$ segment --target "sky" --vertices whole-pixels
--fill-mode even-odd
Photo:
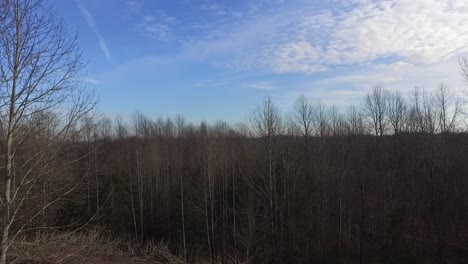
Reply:
[[[399,90],[406,94],[416,86],[426,89],[435,89],[442,83],[459,92],[466,90],[468,86],[462,79],[457,60],[468,53],[468,1],[460,0],[206,0],[55,0],[53,4],[71,32],[78,32],[78,40],[87,66],[84,73],[83,84],[94,90],[100,98],[100,111],[109,116],[129,116],[137,111],[153,118],[180,114],[193,121],[212,121],[220,119],[230,122],[245,121],[258,104],[270,96],[284,113],[290,112],[297,97],[302,94],[312,101],[319,101],[342,108],[352,104],[359,104],[369,89],[376,85],[382,85],[390,90]]]

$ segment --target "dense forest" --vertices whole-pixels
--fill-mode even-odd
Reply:
[[[435,93],[422,92],[416,89],[407,101],[398,92],[392,93],[376,86],[365,99],[362,107],[351,107],[343,113],[319,103],[310,104],[305,97],[300,97],[295,106],[295,114],[284,119],[275,105],[269,98],[253,112],[251,122],[232,127],[224,122],[190,124],[181,117],[153,120],[136,113],[128,123],[119,118],[114,122],[107,118],[95,120],[85,118],[80,128],[85,132],[75,148],[62,158],[81,157],[67,175],[81,184],[66,200],[46,210],[34,225],[77,227],[84,224],[101,226],[118,235],[129,235],[142,240],[167,240],[178,254],[206,254],[221,262],[284,263],[336,262],[349,260],[365,262],[384,259],[386,263],[424,263],[428,259],[456,259],[466,257],[468,197],[467,136],[463,123],[460,99],[442,85]],[[63,178],[46,178],[38,186],[34,200],[46,201],[63,183]]]
[[[433,90],[414,89],[410,92],[387,90],[382,84],[371,88],[361,104],[344,109],[324,104],[317,98],[298,97],[290,113],[285,113],[268,97],[254,109],[248,122],[231,125],[222,121],[193,124],[181,116],[153,119],[137,112],[129,119],[103,117],[97,109],[97,102],[92,94],[80,88],[78,74],[84,68],[75,37],[68,38],[61,22],[45,10],[41,1],[8,1],[0,3],[0,65],[0,124],[2,160],[1,213],[2,226],[0,263],[6,263],[7,251],[18,237],[47,233],[51,230],[80,232],[85,229],[98,229],[117,239],[131,239],[142,244],[165,240],[172,252],[188,263],[200,255],[214,263],[459,263],[468,260],[468,129],[463,96],[443,85]],[[467,60],[461,60],[462,71],[468,69]]]

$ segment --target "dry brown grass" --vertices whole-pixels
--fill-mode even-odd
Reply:
[[[134,241],[125,241],[116,239],[109,236],[98,230],[87,230],[78,232],[65,232],[61,231],[43,232],[20,236],[16,239],[10,250],[10,254],[11,258],[14,263],[65,263],[74,260],[93,258],[106,259],[143,261],[150,263],[173,263],[175,264],[184,263],[183,258],[173,255],[165,242],[140,244]]]

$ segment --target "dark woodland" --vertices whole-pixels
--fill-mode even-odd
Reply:
[[[344,114],[320,103],[311,104],[303,97],[298,99],[293,116],[283,120],[275,104],[269,98],[254,111],[250,123],[231,126],[224,122],[190,124],[181,117],[153,120],[136,113],[128,124],[119,119],[114,122],[107,118],[82,124],[86,136],[70,155],[80,156],[80,152],[89,153],[72,171],[85,176],[79,190],[67,202],[45,213],[56,218],[44,218],[37,225],[63,225],[82,224],[92,218],[90,224],[101,226],[116,235],[132,236],[141,240],[166,240],[178,254],[204,254],[222,262],[283,263],[325,263],[383,261],[387,263],[423,263],[440,258],[449,262],[466,260],[468,183],[467,177],[468,137],[462,124],[459,101],[443,86],[433,94],[422,93],[416,89],[410,100],[405,100],[397,93],[393,95],[381,87],[375,87],[369,94],[362,108],[350,107]],[[45,194],[58,188],[60,181],[45,181],[42,190]]]

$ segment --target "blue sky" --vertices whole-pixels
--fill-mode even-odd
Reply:
[[[394,0],[390,1],[370,0],[218,0],[61,0],[55,2],[56,9],[63,17],[71,32],[78,30],[80,46],[88,63],[83,81],[100,96],[102,112],[110,116],[127,115],[139,111],[151,117],[168,116],[180,113],[192,121],[224,119],[230,122],[245,121],[257,104],[269,95],[285,113],[291,110],[293,102],[301,93],[313,101],[319,100],[342,107],[358,103],[372,85],[382,84],[389,89],[398,89],[405,92],[417,86],[432,90],[442,82],[459,92],[466,89],[459,72],[457,59],[468,52],[468,1],[456,0]]]

